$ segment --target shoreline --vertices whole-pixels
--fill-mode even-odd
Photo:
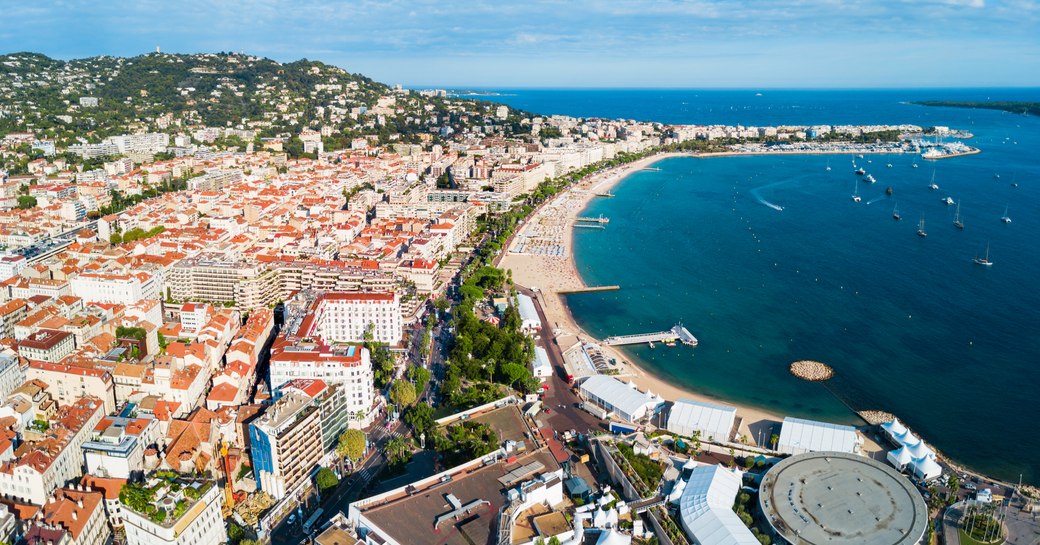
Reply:
[[[646,369],[615,347],[605,345],[578,325],[560,291],[589,287],[578,271],[573,257],[574,239],[573,222],[600,192],[606,192],[633,173],[663,160],[678,157],[704,158],[749,155],[807,155],[846,154],[850,152],[816,152],[804,151],[771,152],[729,151],[706,153],[678,152],[661,152],[589,177],[556,196],[537,210],[517,233],[522,235],[529,227],[541,223],[543,214],[555,212],[554,220],[565,227],[565,256],[553,256],[513,253],[520,236],[514,237],[500,256],[497,266],[511,270],[514,281],[524,287],[533,288],[556,336],[572,334],[581,340],[595,343],[607,358],[615,358],[619,363],[620,379],[632,382],[643,391],[651,391],[669,401],[684,399],[729,405],[737,408],[738,424],[736,443],[742,435],[749,444],[769,449],[769,445],[758,445],[751,427],[758,428],[767,423],[780,424],[784,417],[770,410],[735,402],[676,385]],[[979,472],[935,449],[936,453],[959,473],[964,473],[1007,486],[1015,484]],[[884,462],[886,447],[876,444],[870,436],[864,435],[866,455]],[[871,424],[861,411],[848,407],[850,414],[866,424]],[[556,210],[559,199],[567,202],[561,210]],[[893,152],[877,151],[872,154],[897,154]]]
[[[685,152],[662,152],[589,177],[553,198],[562,201],[551,206],[547,204],[532,215],[508,246],[499,262],[501,268],[510,269],[514,282],[538,292],[540,303],[556,335],[573,335],[584,341],[596,343],[607,358],[613,358],[619,362],[619,379],[630,380],[640,389],[658,394],[670,402],[684,399],[712,403],[723,403],[737,408],[739,421],[738,434],[746,438],[749,444],[758,445],[751,427],[757,429],[766,423],[781,423],[784,416],[760,408],[737,403],[678,386],[640,366],[636,361],[615,347],[605,345],[578,325],[560,291],[589,287],[578,271],[573,257],[574,239],[574,221],[596,196],[596,192],[606,192],[631,174],[662,160],[678,157],[702,157],[710,155]],[[539,232],[548,218],[553,226],[565,225],[566,233],[563,242],[567,248],[564,256],[533,255],[513,252],[530,229]],[[742,152],[724,152],[739,156]]]

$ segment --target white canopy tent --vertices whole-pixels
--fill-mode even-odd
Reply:
[[[914,475],[920,479],[926,481],[936,478],[942,474],[942,467],[936,462],[934,458],[929,456],[929,457],[920,458],[913,460]]]
[[[908,452],[907,447],[903,446],[898,449],[888,452],[887,459],[893,466],[901,470],[910,464],[913,460],[912,455]]]
[[[691,437],[697,432],[702,440],[717,441],[728,441],[733,428],[736,415],[735,407],[684,399],[675,402],[670,410],[667,422],[668,431],[687,437]]]
[[[891,439],[898,441],[897,437],[907,432],[908,430],[897,418],[881,424],[880,426],[888,435]]]
[[[695,543],[718,545],[759,545],[759,541],[743,523],[733,510],[733,503],[741,487],[742,474],[738,471],[732,471],[717,465],[706,465],[695,468],[691,475],[680,499],[679,508],[680,519],[683,527]]]

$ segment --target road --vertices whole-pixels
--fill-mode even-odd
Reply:
[[[596,417],[578,408],[580,400],[572,391],[565,379],[567,375],[562,352],[556,341],[551,324],[545,315],[537,294],[526,288],[517,285],[518,291],[532,297],[542,325],[540,339],[536,342],[546,350],[554,371],[553,375],[545,382],[550,385],[542,400],[549,413],[541,413],[535,418],[558,431],[576,430],[581,433],[587,433],[591,430],[605,429],[605,425]]]

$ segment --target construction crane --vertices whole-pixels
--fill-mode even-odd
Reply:
[[[235,500],[233,490],[233,485],[232,468],[230,463],[228,443],[225,441],[221,441],[220,453],[221,457],[221,467],[225,475],[223,518],[230,516],[235,504]]]

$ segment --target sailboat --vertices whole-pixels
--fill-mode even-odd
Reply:
[[[1008,214],[1008,206],[1006,205],[1005,211],[1001,219],[1002,222],[1006,224],[1010,224],[1011,223],[1011,219]]]
[[[829,164],[829,161],[828,159],[825,170],[830,172],[831,168]]]
[[[927,235],[926,231],[925,230],[925,221],[923,216],[922,216],[919,223],[919,227],[917,231],[918,236],[922,237],[926,237]]]
[[[989,259],[989,244],[987,244],[986,252],[985,257],[981,258],[977,256],[972,260],[976,264],[988,267],[994,265]]]
[[[896,204],[893,209],[892,216],[894,220],[901,220],[901,216],[899,213],[898,208],[898,204]]]
[[[964,225],[962,221],[960,215],[960,203],[958,202],[955,214],[955,218],[953,223],[956,228],[964,230]]]
[[[918,168],[918,166],[916,162],[915,161],[912,165],[912,168]]]
[[[858,185],[856,185],[854,190],[854,195],[853,193],[852,200],[855,202],[861,202],[861,198],[858,194]]]
[[[933,168],[933,173],[931,181],[928,187],[933,190],[938,190],[939,186],[935,183],[935,171]]]

